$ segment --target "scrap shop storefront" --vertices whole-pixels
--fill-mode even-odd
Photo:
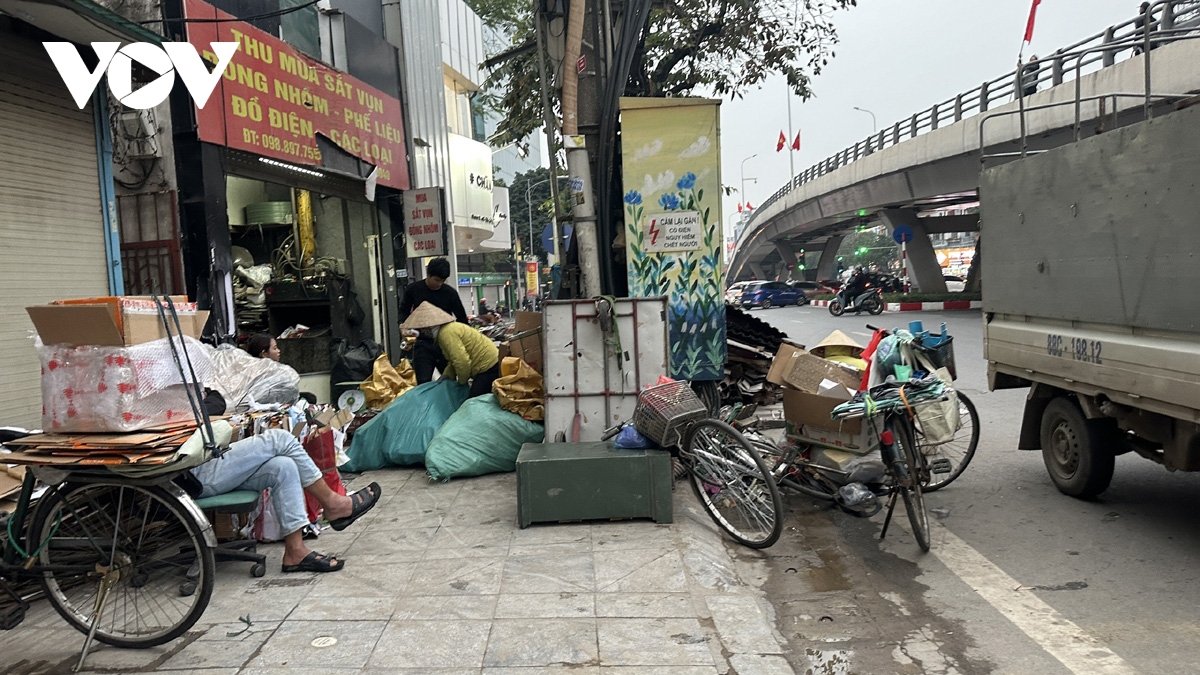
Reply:
[[[188,20],[186,37],[206,59],[215,63],[211,42],[238,42],[239,48],[205,108],[172,103],[177,127],[194,129],[192,137],[176,135],[182,218],[188,249],[187,262],[197,298],[208,298],[220,320],[218,333],[240,337],[263,332],[277,338],[282,360],[304,376],[302,387],[326,401],[338,342],[352,348],[368,338],[387,346],[396,341],[396,293],[392,239],[401,229],[400,191],[409,187],[401,104],[395,97],[307,56],[294,47],[199,0],[184,0],[180,7]]]

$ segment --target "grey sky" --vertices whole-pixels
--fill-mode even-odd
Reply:
[[[881,129],[1013,69],[1031,0],[859,0],[859,6],[834,16],[840,39],[835,57],[813,84],[816,97],[806,102],[792,101],[793,132],[802,130],[802,150],[794,154],[797,173],[872,133],[872,116],[852,109],[857,106],[874,112]],[[746,196],[756,206],[789,180],[789,148],[777,153],[775,149],[780,130],[787,132],[786,92],[782,78],[776,78],[741,99],[722,103],[722,177],[725,185],[740,188],[741,160],[757,152],[757,157],[745,162],[745,178],[757,177],[757,183],[746,182]],[[1140,0],[1041,0],[1033,42],[1024,54],[1047,54],[1136,16]],[[745,198],[736,194],[725,198],[724,210],[728,218]]]

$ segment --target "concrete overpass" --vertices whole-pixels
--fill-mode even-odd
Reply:
[[[1140,30],[1139,16],[1039,60],[1039,70],[1019,83],[1015,70],[901,121],[802,172],[759,207],[739,238],[729,269],[728,282],[786,274],[785,265],[794,265],[800,252],[821,252],[816,278],[831,278],[836,275],[838,250],[845,235],[864,225],[909,226],[915,234],[908,246],[908,275],[918,290],[935,292],[947,290],[928,234],[978,231],[979,215],[973,215],[983,154],[991,162],[1008,161],[1026,151],[1037,152],[1138,120],[1170,108],[1200,87],[1200,0],[1161,0],[1150,7],[1150,32]],[[1018,88],[1030,88],[1036,77],[1037,90],[1022,97]]]

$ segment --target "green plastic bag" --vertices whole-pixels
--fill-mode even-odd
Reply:
[[[425,460],[426,449],[440,428],[466,400],[469,388],[450,380],[422,384],[409,390],[397,398],[381,413],[370,420],[354,433],[348,455],[351,460],[340,467],[343,471],[356,472],[375,470],[390,466],[404,466],[420,464]]]
[[[543,424],[527,421],[518,415],[501,409],[493,393],[468,400],[445,423],[430,443],[425,462],[430,477],[435,480],[444,481],[454,477],[476,476],[492,473],[514,471],[516,459],[523,444],[543,442],[545,435]]]

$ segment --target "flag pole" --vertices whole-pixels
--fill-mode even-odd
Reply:
[[[792,137],[792,123],[791,100],[791,91],[785,79],[785,90],[787,97],[788,134],[789,142]],[[794,156],[793,152],[789,148],[789,155],[790,175],[793,182],[795,177]]]

